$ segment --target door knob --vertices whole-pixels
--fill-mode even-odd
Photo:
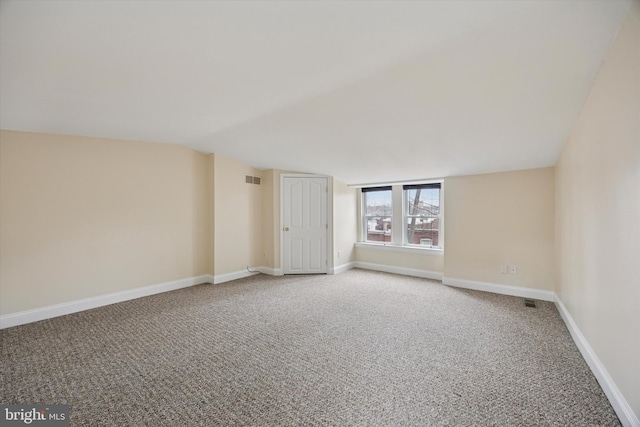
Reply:
[[[285,227],[284,230],[285,231],[289,231],[289,227]]]

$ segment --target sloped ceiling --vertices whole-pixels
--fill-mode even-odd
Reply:
[[[554,165],[631,1],[393,1],[260,2],[152,1],[2,1],[0,5],[0,126],[5,129],[184,144],[204,152],[216,152],[259,168],[271,168],[328,174],[350,184],[388,182],[548,166]]]

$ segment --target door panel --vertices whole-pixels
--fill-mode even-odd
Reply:
[[[295,239],[291,239],[291,248],[289,260],[290,264],[291,271],[302,271],[303,267],[303,261],[302,257],[303,253],[303,239],[297,238],[293,238]]]
[[[327,213],[328,199],[328,179],[324,177],[283,177],[283,270],[284,274],[327,273],[327,249],[328,217]]]
[[[295,182],[291,184],[288,193],[290,197],[291,208],[290,211],[290,221],[289,228],[301,228],[304,226],[303,217],[304,212],[303,207],[304,202],[303,197],[304,186],[302,182]]]
[[[309,240],[309,246],[308,244],[309,252],[309,268],[313,270],[320,270],[322,266],[320,264],[322,260],[321,252],[322,250],[322,243],[320,239],[315,238]]]
[[[322,212],[323,208],[322,197],[326,190],[317,182],[309,182],[309,228],[320,228],[324,226],[324,222]]]

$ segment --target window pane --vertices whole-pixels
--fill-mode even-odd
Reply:
[[[373,189],[363,192],[364,202],[364,218],[366,225],[366,241],[381,242],[391,242],[392,206],[392,190],[387,188],[382,190]]]
[[[385,190],[383,191],[372,191],[363,193],[364,199],[364,215],[369,216],[392,216],[392,190]]]
[[[391,225],[392,217],[364,217],[367,225],[366,232],[366,241],[383,242],[391,242]]]
[[[439,233],[440,223],[440,188],[428,188],[414,188],[405,190],[406,224],[406,240],[407,244],[416,245],[433,248],[442,248]]]
[[[422,189],[416,189],[406,190],[407,211],[406,212],[407,215],[425,216],[440,216],[440,188],[424,188]]]

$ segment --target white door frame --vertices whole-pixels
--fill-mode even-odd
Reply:
[[[280,212],[279,225],[280,247],[280,263],[279,268],[280,274],[284,274],[284,230],[283,226],[284,220],[284,178],[325,178],[327,181],[327,223],[328,225],[326,233],[327,263],[327,270],[326,274],[334,274],[334,261],[331,255],[333,252],[333,239],[329,238],[333,235],[333,217],[332,213],[333,207],[333,181],[329,175],[307,174],[284,173],[280,175]]]

